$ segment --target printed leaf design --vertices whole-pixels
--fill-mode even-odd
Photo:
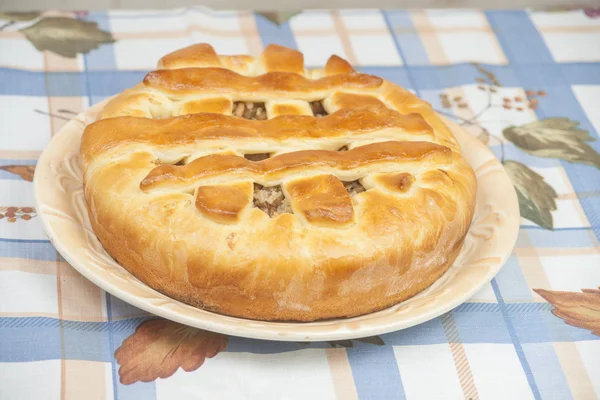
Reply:
[[[557,158],[572,162],[585,164],[600,168],[600,155],[585,142],[594,140],[587,131],[578,128],[579,122],[573,121],[567,118],[548,118],[543,120],[538,121],[519,126],[512,126],[504,129],[503,132],[504,137],[523,150],[535,156]]]
[[[35,165],[8,165],[4,166],[0,166],[0,170],[4,170],[11,173],[19,175],[23,179],[27,181],[33,181],[33,178],[35,169]]]
[[[48,50],[65,57],[75,58],[78,53],[86,53],[93,49],[97,48],[100,44],[111,43],[115,41],[110,33],[98,29],[96,23],[63,17],[49,17],[44,18],[32,25],[21,30],[32,44],[40,51]]]
[[[188,372],[198,369],[204,362],[206,358],[211,358],[226,348],[228,341],[226,336],[186,326],[164,319],[151,319],[140,324],[132,335],[127,338],[115,352],[115,358],[120,365],[119,372],[120,382],[125,385],[134,383],[139,381],[146,382],[154,381],[158,378],[166,378],[174,374],[179,367]]]
[[[553,230],[553,220],[551,212],[556,210],[556,201],[557,193],[550,185],[546,183],[542,176],[538,174],[525,165],[518,162],[509,160],[503,163],[505,169],[512,181],[517,193],[521,216],[547,229]]]
[[[0,12],[0,19],[12,21],[29,21],[34,19],[38,17],[40,14],[39,12]]]
[[[595,335],[600,336],[600,287],[597,289],[582,289],[582,292],[551,291],[542,289],[535,289],[533,290],[555,307],[551,312],[556,316],[562,319],[568,324],[577,327],[589,330]]]
[[[287,11],[285,12],[258,12],[257,14],[261,15],[272,22],[278,25],[282,25],[288,21],[294,16],[300,13],[302,11]]]

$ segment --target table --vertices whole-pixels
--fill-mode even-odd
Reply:
[[[592,399],[600,397],[600,147],[597,141],[600,125],[600,21],[597,10],[530,11],[430,10],[371,10],[305,11],[278,25],[274,14],[188,8],[156,11],[59,12],[0,14],[0,322],[0,399],[240,399],[439,399]],[[316,343],[270,342],[231,337],[190,328],[152,316],[109,295],[82,277],[63,260],[44,234],[35,209],[31,183],[37,159],[47,142],[72,116],[99,101],[139,82],[164,53],[198,42],[209,42],[222,54],[257,54],[270,42],[302,50],[308,67],[321,67],[332,52],[346,58],[361,71],[386,78],[412,90],[488,145],[503,162],[519,193],[522,223],[515,251],[498,276],[469,301],[439,318],[403,331],[357,340]]]

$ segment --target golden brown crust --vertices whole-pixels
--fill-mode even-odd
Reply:
[[[337,92],[328,99],[331,105],[331,108],[338,109],[352,109],[367,108],[372,109],[385,108],[385,104],[376,97],[371,95]]]
[[[199,211],[209,219],[221,223],[234,223],[240,221],[240,215],[244,209],[248,207],[252,199],[253,186],[251,182],[243,182],[225,185],[206,185],[200,186],[196,189],[195,204]]]
[[[304,75],[304,58],[302,53],[282,46],[270,44],[261,55],[262,63],[266,72],[274,71],[281,72],[288,72],[301,75]]]
[[[160,69],[174,69],[190,67],[196,65],[201,65],[207,67],[220,67],[222,64],[220,59],[213,47],[208,44],[199,43],[176,51],[166,55],[159,60],[157,66]]]
[[[149,73],[143,82],[115,97],[103,110],[98,121],[85,128],[81,149],[84,168],[84,189],[93,230],[107,251],[125,268],[148,285],[180,301],[220,313],[252,319],[308,321],[365,314],[393,305],[422,291],[442,275],[458,255],[473,215],[476,185],[474,173],[463,157],[450,131],[425,101],[381,78],[356,73],[346,61],[333,55],[322,70],[305,71],[301,52],[272,45],[259,57],[217,55],[210,45],[198,44],[167,55],[159,61],[159,70]],[[279,184],[293,211],[270,216],[253,205],[253,184],[271,187]],[[231,114],[235,102],[264,103],[268,121],[245,120]],[[320,101],[328,115],[322,118],[313,117],[309,102]],[[348,192],[343,183],[358,180],[366,190]],[[252,162],[244,154],[268,153],[272,157]]]
[[[350,64],[345,60],[333,54],[328,60],[326,64],[324,72],[326,76],[341,74],[345,74],[347,73],[354,72],[354,70]]]
[[[411,187],[415,180],[414,176],[412,174],[403,172],[404,173],[396,173],[382,174],[376,177],[377,182],[383,186],[391,191],[396,191],[402,193],[406,193]]]
[[[354,209],[349,195],[341,181],[335,175],[321,175],[308,178],[300,178],[293,181],[286,185],[286,189],[291,199],[292,205],[294,210],[305,219],[307,223],[313,226],[317,226],[338,228],[347,226],[354,221]]]

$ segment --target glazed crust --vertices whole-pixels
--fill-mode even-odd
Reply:
[[[459,252],[475,211],[476,179],[448,128],[425,101],[381,78],[355,72],[347,62],[333,55],[323,69],[305,70],[301,53],[271,44],[260,57],[217,55],[209,45],[199,44],[166,55],[141,83],[115,97],[103,109],[98,120],[86,128],[81,143],[85,195],[93,230],[108,253],[123,267],[151,287],[189,305],[228,315],[258,320],[309,321],[360,315],[392,306],[424,290],[449,269]],[[253,205],[253,185],[280,186],[293,211],[271,217]],[[268,119],[261,122],[232,116],[234,102],[264,103]],[[359,180],[366,190],[351,197],[342,182]],[[309,102],[321,101],[328,115],[320,119],[310,114]],[[269,153],[271,158],[250,162],[244,154]]]

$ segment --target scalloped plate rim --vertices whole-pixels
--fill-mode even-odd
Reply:
[[[75,129],[76,120],[85,121],[85,115],[100,109],[110,98],[108,98],[83,111],[68,122],[55,134],[38,159],[33,181],[36,206],[43,228],[51,243],[66,261],[87,279],[110,294],[138,308],[158,316],[186,325],[228,335],[264,340],[305,342],[353,339],[384,334],[409,328],[431,320],[455,308],[465,302],[496,276],[512,253],[517,239],[520,219],[517,196],[509,177],[502,168],[502,173],[509,184],[505,189],[509,191],[506,201],[508,209],[517,210],[516,214],[508,214],[508,219],[502,232],[505,242],[496,267],[491,269],[467,290],[441,305],[431,307],[408,318],[400,317],[387,323],[378,322],[377,314],[408,303],[418,298],[426,297],[427,292],[438,282],[444,279],[448,272],[431,286],[417,295],[388,309],[356,317],[312,322],[273,322],[252,320],[229,316],[198,309],[170,298],[142,283],[123,268],[124,273],[151,291],[157,298],[175,306],[176,310],[159,305],[152,304],[148,299],[132,293],[109,282],[73,255],[56,234],[51,220],[44,211],[45,204],[40,195],[40,186],[44,184],[40,178],[45,167],[49,168],[50,154],[60,137],[69,134],[71,129]],[[440,116],[453,132],[462,132],[464,140],[491,159],[498,160],[488,148],[449,119]],[[348,329],[349,324],[360,324],[363,319],[368,321],[357,329]],[[197,316],[185,314],[184,310],[191,310]],[[283,333],[280,329],[284,326],[288,328]],[[204,316],[212,318],[198,318],[198,315]],[[290,325],[294,331],[289,331]]]

